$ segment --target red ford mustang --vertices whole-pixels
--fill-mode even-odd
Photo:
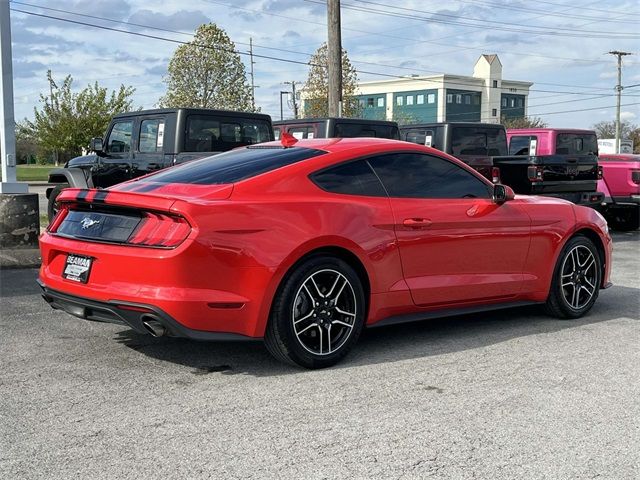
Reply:
[[[424,146],[391,140],[371,139],[330,139],[299,141],[286,137],[283,142],[254,145],[175,167],[103,190],[66,189],[59,197],[60,212],[40,240],[43,263],[39,274],[44,297],[53,307],[85,319],[126,324],[137,332],[209,340],[263,338],[270,352],[280,360],[310,368],[330,366],[343,358],[356,342],[364,327],[534,303],[544,304],[549,313],[560,318],[578,318],[590,310],[601,288],[609,286],[612,245],[605,220],[594,210],[552,198],[517,196],[507,186],[493,185],[455,158]]]

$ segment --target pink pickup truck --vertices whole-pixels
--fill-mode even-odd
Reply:
[[[638,229],[640,222],[640,155],[626,154],[601,154],[599,158],[599,164],[603,170],[603,177],[598,183],[598,191],[603,192],[605,196],[601,210],[612,229],[628,231]]]

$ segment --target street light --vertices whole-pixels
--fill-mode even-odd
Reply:
[[[289,92],[287,91],[280,91],[280,120],[283,120],[283,106],[282,95],[284,94],[289,95]]]

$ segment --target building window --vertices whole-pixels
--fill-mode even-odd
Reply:
[[[498,80],[493,80],[493,88],[498,88]]]
[[[465,95],[464,98],[464,102],[466,105],[470,105],[471,103],[471,95]]]
[[[401,106],[403,105],[403,96],[400,95],[396,97],[396,105]]]
[[[456,94],[455,103],[458,104],[462,104],[462,95],[460,94]]]
[[[478,95],[474,95],[473,100],[473,104],[476,105],[480,105],[480,98],[481,98],[479,94]]]
[[[432,104],[435,103],[435,94],[432,93],[427,95],[427,102],[428,104]]]
[[[372,98],[368,98],[367,101],[367,107],[373,107],[374,105],[374,99]]]
[[[503,108],[506,107],[507,107],[507,98],[502,98],[501,105]]]
[[[510,105],[513,109],[515,106],[515,100],[513,97],[510,101]]]
[[[360,99],[358,100],[360,107],[364,108],[365,106],[365,101],[364,99]]]
[[[416,96],[416,102],[419,106],[420,105],[424,104],[424,95],[422,94],[420,94]]]
[[[492,116],[495,117],[497,116],[497,109],[493,108],[495,109],[492,109]]]
[[[520,108],[524,106],[524,100],[521,98],[520,97],[517,101],[518,108],[519,106]]]
[[[447,103],[453,103],[453,95],[451,94],[447,94]]]
[[[377,100],[377,106],[380,107],[384,107],[384,97],[379,97]]]
[[[406,105],[413,105],[414,98],[413,95],[408,95],[406,98]]]

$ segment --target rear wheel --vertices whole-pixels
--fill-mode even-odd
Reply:
[[[591,309],[597,298],[601,281],[602,268],[600,256],[593,242],[586,237],[579,235],[569,240],[562,251],[555,269],[548,299],[545,306],[547,313],[558,318],[569,319],[581,317]]]
[[[57,213],[58,209],[57,204],[57,198],[63,189],[69,188],[69,184],[59,184],[54,187],[51,191],[50,195],[48,199],[48,204],[47,211],[49,222],[51,222],[53,218]]]
[[[283,362],[310,368],[321,368],[333,365],[342,359],[357,341],[363,327],[365,311],[365,297],[362,283],[353,268],[341,259],[328,256],[317,256],[304,261],[287,277],[275,298],[265,337],[265,344],[272,355]]]

